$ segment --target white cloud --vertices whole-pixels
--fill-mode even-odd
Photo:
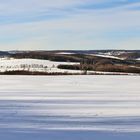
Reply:
[[[75,11],[70,12],[61,18],[55,18],[51,20],[44,19],[40,20],[32,21],[21,21],[20,23],[16,22],[17,21],[7,24],[0,24],[0,41],[3,37],[5,41],[4,43],[0,42],[0,48],[5,49],[5,48],[14,49],[44,49],[75,49],[84,49],[88,48],[93,49],[112,47],[113,48],[121,46],[122,40],[125,42],[127,38],[123,39],[119,40],[118,38],[116,42],[110,38],[112,36],[106,37],[102,36],[107,32],[121,32],[136,29],[140,27],[140,11],[128,10],[132,7],[138,6],[135,4],[131,4],[123,7],[100,10],[95,10],[75,9]],[[6,16],[12,15],[13,18],[16,19],[16,15],[22,13],[26,17],[28,13],[32,17],[36,18],[36,14],[38,11],[49,10],[51,9],[55,14],[59,14],[52,8],[57,9],[61,9],[80,4],[85,4],[83,3],[94,1],[90,0],[55,0],[55,2],[52,0],[51,1],[47,0],[31,0],[25,1],[10,0],[1,2],[0,9],[0,15],[8,15]],[[134,41],[132,39],[130,44],[129,42],[128,48],[133,47],[132,45]],[[102,2],[106,0],[95,1],[94,2]],[[59,15],[60,14],[66,11],[60,11]],[[126,47],[128,44],[124,43]],[[140,36],[136,37],[140,39]]]

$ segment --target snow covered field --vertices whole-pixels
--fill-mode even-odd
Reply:
[[[125,140],[135,139],[140,140],[140,76],[46,76],[0,76],[0,139],[7,140],[19,140],[17,139],[30,140],[94,140],[99,139],[116,140],[120,139]]]
[[[64,73],[77,74],[81,74],[85,71],[80,70],[76,70],[60,69],[58,67],[58,65],[73,65],[78,64],[80,63],[68,62],[57,62],[48,60],[34,59],[21,59],[5,58],[0,58],[0,72],[11,71],[26,71],[39,72],[56,73]],[[109,72],[93,71],[87,71],[88,74],[103,74],[110,75],[108,74],[117,75],[140,75],[140,74],[130,73],[113,72]]]

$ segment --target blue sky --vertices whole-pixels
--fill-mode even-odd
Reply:
[[[0,0],[0,50],[52,50],[63,49],[67,50],[74,49],[114,49],[140,49],[140,0],[50,0],[10,0]]]

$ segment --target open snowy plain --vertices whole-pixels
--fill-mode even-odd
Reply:
[[[102,140],[100,139],[109,140],[140,140],[140,76],[0,76],[0,140],[70,140]]]

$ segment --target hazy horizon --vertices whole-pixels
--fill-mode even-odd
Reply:
[[[140,40],[140,1],[138,0],[86,0],[83,1],[79,0],[51,0],[53,1],[45,0],[26,0],[22,1],[12,0],[8,0],[4,1],[0,0],[0,50],[6,50],[4,51],[15,50],[107,50],[111,49],[116,50],[139,50]]]
[[[54,49],[45,49],[47,50],[43,49],[45,50],[41,49],[29,49],[31,50],[25,49],[18,49],[16,50],[0,50],[2,52],[6,52],[10,51],[8,52],[12,51],[10,52],[15,51],[61,51],[59,52],[63,51],[61,52],[66,51],[140,51],[140,49],[80,49],[82,50],[78,49],[77,50],[75,49],[70,49],[72,50],[68,49],[63,50],[65,49],[56,49],[58,50]]]

